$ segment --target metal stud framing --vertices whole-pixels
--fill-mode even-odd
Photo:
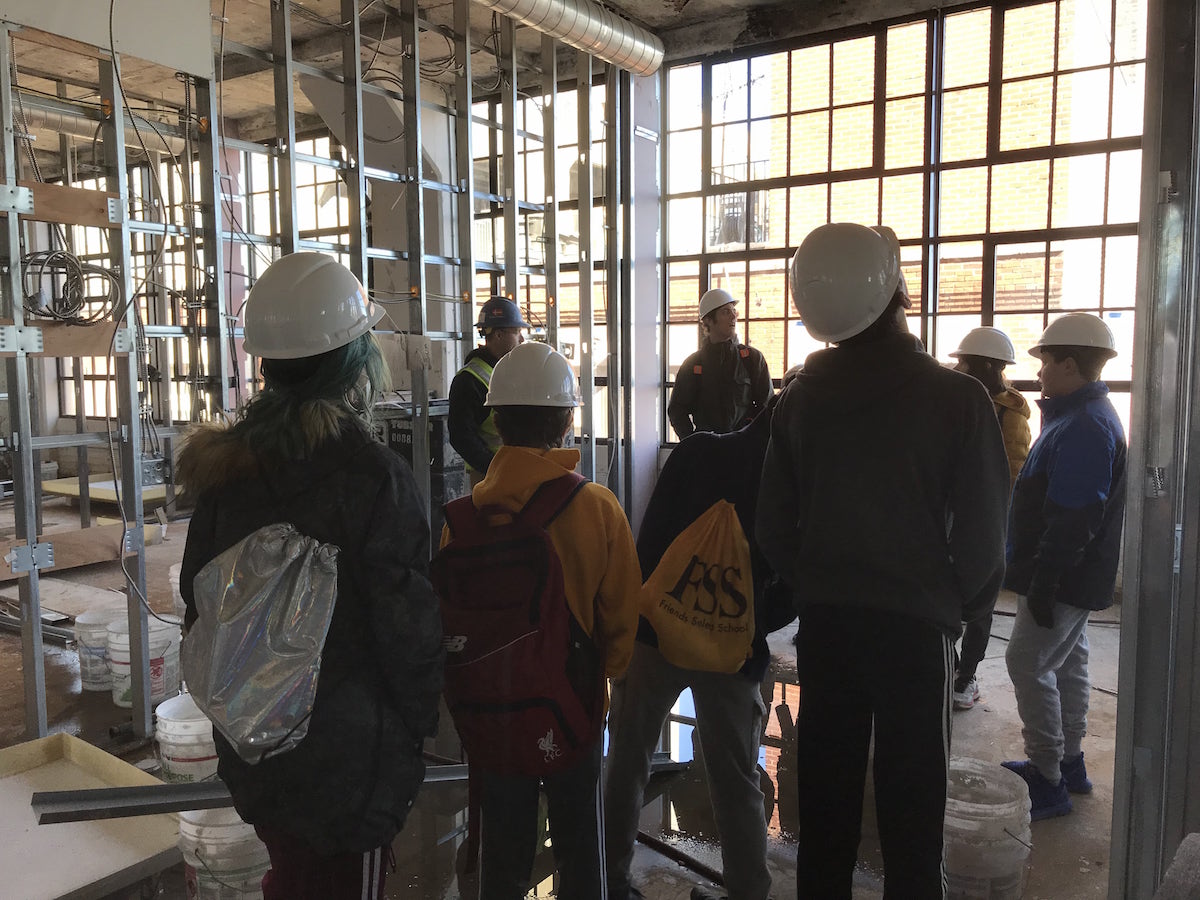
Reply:
[[[242,377],[234,371],[235,362],[230,351],[230,324],[224,291],[226,271],[225,247],[222,242],[222,190],[216,132],[218,120],[217,95],[210,81],[196,78],[197,108],[209,125],[201,130],[199,147],[201,235],[204,251],[205,289],[203,293],[206,370],[206,395],[209,415],[216,415],[233,407],[230,398],[231,376]]]
[[[19,349],[7,362],[9,418],[17,430],[12,434],[16,536],[32,549],[37,542],[36,528],[37,508],[34,486],[29,359],[24,350]],[[31,737],[46,735],[47,727],[42,633],[40,624],[39,574],[35,565],[19,583],[26,732]],[[11,191],[16,189],[18,180],[17,157],[14,133],[12,68],[10,30],[0,24],[0,124],[3,128],[2,145],[5,187]],[[13,211],[3,218],[3,249],[3,314],[19,329],[24,327],[23,293],[20,274],[21,238],[21,220]]]
[[[594,399],[595,393],[593,325],[594,321],[592,237],[594,184],[592,158],[591,113],[592,89],[591,85],[592,57],[580,51],[577,55],[578,160],[577,183],[579,234],[579,347],[580,391],[582,396],[580,445],[582,475],[594,480],[596,473],[595,459],[596,447]]]
[[[515,47],[515,23],[505,16],[500,23],[501,108],[503,125],[501,158],[503,190],[504,254],[504,293],[511,299],[517,300],[520,282],[518,236],[519,205],[516,174],[517,170],[516,134],[517,128],[517,77]]]
[[[283,256],[296,251],[299,241],[298,226],[296,218],[295,163],[294,152],[296,139],[294,95],[293,91],[294,67],[291,36],[291,13],[289,0],[271,0],[271,10],[274,88],[276,123],[276,145],[278,156],[276,170],[276,189],[278,193],[279,236],[280,248]]]
[[[347,151],[349,168],[342,172],[349,203],[349,266],[361,282],[367,283],[366,252],[368,241],[366,214],[366,183],[363,158],[362,67],[360,61],[361,27],[358,0],[341,0],[341,19],[344,28],[342,43],[342,64],[344,108],[344,136],[343,145]]]
[[[131,680],[133,729],[140,738],[153,734],[150,695],[148,627],[146,612],[146,578],[141,471],[141,429],[137,353],[113,355],[117,378],[117,420],[121,437],[118,480],[122,518],[126,527],[124,549],[133,551],[122,562],[129,588],[128,612],[131,672],[137,673]],[[113,110],[102,128],[108,166],[106,173],[108,190],[118,196],[121,210],[130,208],[123,126],[125,115],[118,71],[119,59],[101,59],[99,65],[101,99]],[[130,261],[132,257],[131,231],[127,215],[122,215],[120,224],[109,229],[109,244],[112,268],[119,271],[124,307],[112,310],[117,331],[124,329],[131,337],[135,332],[137,309]]]
[[[561,350],[558,337],[559,319],[558,303],[560,288],[559,274],[558,205],[557,167],[556,163],[557,139],[555,120],[558,102],[556,41],[545,35],[542,40],[543,91],[544,100],[543,115],[543,153],[545,193],[543,218],[544,274],[547,300],[546,335],[548,345]]]
[[[606,100],[605,131],[606,152],[604,172],[605,246],[606,329],[607,335],[606,407],[607,431],[609,438],[607,483],[622,503],[626,498],[624,479],[625,461],[621,441],[624,399],[622,392],[624,381],[623,374],[622,334],[624,319],[621,306],[622,219],[620,202],[621,192],[622,163],[625,157],[621,144],[620,121],[621,98],[618,89],[618,72],[611,64],[605,71]]]
[[[416,335],[420,341],[427,332],[427,293],[425,271],[425,223],[424,176],[422,150],[420,58],[418,11],[416,0],[403,0],[401,7],[401,31],[405,54],[403,62],[405,141],[408,183],[406,200],[408,235],[408,268],[410,291],[410,340]],[[419,365],[411,367],[414,474],[427,508],[431,498],[429,439],[429,388],[427,371]]]
[[[470,21],[471,0],[455,0],[454,9],[455,32],[454,45],[455,58],[463,68],[455,86],[455,162],[459,192],[456,197],[458,250],[460,278],[460,292],[463,302],[463,313],[464,332],[470,336],[470,325],[473,320],[475,288],[475,259],[473,238],[475,190],[472,139],[472,75]],[[469,349],[470,340],[465,338],[462,343]]]

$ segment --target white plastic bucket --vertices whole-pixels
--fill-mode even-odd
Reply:
[[[1018,900],[1023,895],[1028,875],[1032,839],[1030,829],[1028,787],[1022,778],[997,764],[964,757],[950,760],[944,835],[949,900]]]
[[[157,618],[150,616],[148,620],[149,657],[151,704],[156,704],[178,692],[180,684],[179,650],[181,639],[181,630],[178,617],[168,616]],[[118,707],[132,707],[132,686],[130,660],[130,632],[127,618],[123,616],[107,625],[109,663],[112,676],[111,688],[113,701]]]
[[[183,616],[186,609],[186,605],[180,589],[180,582],[181,564],[177,563],[170,566],[168,573],[168,578],[172,593],[174,608],[176,612],[179,616]]]
[[[156,733],[163,780],[170,782],[197,782],[216,775],[218,762],[211,723],[195,703],[190,694],[185,693],[163,701],[156,709]]]
[[[261,883],[270,866],[267,849],[254,832],[253,827],[243,822],[232,808],[180,812],[179,846],[184,859],[188,900],[238,900],[263,898]]]
[[[75,634],[80,666],[81,684],[84,691],[111,691],[112,679],[108,655],[108,624],[125,614],[122,609],[114,608],[86,611],[75,617]]]

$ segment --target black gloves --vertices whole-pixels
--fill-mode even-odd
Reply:
[[[1031,593],[1027,596],[1027,603],[1031,614],[1037,625],[1048,629],[1054,626],[1053,608],[1055,601],[1053,592]]]

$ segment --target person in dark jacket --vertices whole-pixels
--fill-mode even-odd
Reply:
[[[1018,609],[1005,659],[1015,692],[1027,759],[1003,763],[1028,783],[1033,821],[1067,814],[1073,809],[1070,794],[1091,792],[1082,749],[1090,695],[1087,628],[1089,612],[1107,608],[1113,602],[1124,515],[1126,448],[1124,430],[1100,378],[1102,367],[1116,352],[1112,334],[1100,318],[1085,313],[1070,313],[1052,321],[1030,353],[1040,359],[1042,427],[1012,491],[1005,586],[1018,594]]]
[[[493,411],[484,405],[494,367],[501,358],[524,341],[523,329],[528,327],[516,303],[504,297],[492,297],[481,308],[479,321],[474,323],[484,343],[470,352],[450,385],[448,424],[450,445],[463,457],[472,489],[483,478],[501,442],[495,423]]]
[[[658,479],[644,515],[637,546],[643,580],[649,577],[674,539],[720,499],[732,502],[750,547],[755,607],[755,628],[750,657],[739,672],[729,674],[691,670],[674,665],[659,652],[657,636],[646,618],[639,618],[638,639],[628,673],[613,684],[604,797],[609,900],[625,900],[632,895],[630,869],[651,759],[668,713],[682,691],[690,687],[696,708],[697,734],[705,749],[704,762],[721,844],[725,881],[731,895],[742,900],[766,900],[771,882],[766,863],[766,825],[757,759],[766,708],[759,689],[769,662],[766,635],[795,619],[788,592],[779,588],[752,535],[759,474],[770,431],[772,401],[750,424],[731,434],[696,433],[680,443],[670,455]],[[695,888],[692,900],[704,900],[708,895]]]
[[[1031,435],[1028,421],[1031,411],[1026,398],[1004,378],[1004,369],[1015,362],[1015,353],[1011,340],[1002,330],[988,325],[971,329],[950,356],[958,360],[955,369],[979,380],[991,396],[1003,438],[1013,484],[1030,450]],[[980,618],[965,623],[961,652],[952,693],[952,702],[955,710],[970,710],[981,697],[976,669],[986,654],[993,618],[990,610]]]
[[[189,627],[197,615],[192,579],[209,561],[264,525],[288,521],[301,533],[338,547],[337,600],[323,650],[318,687],[306,737],[293,749],[251,765],[217,732],[218,774],[228,787],[239,815],[254,826],[270,853],[271,867],[262,884],[265,900],[324,900],[383,896],[384,865],[424,777],[423,740],[436,732],[443,660],[440,613],[428,579],[429,531],[416,483],[405,460],[372,439],[367,421],[374,392],[387,382],[386,367],[370,329],[381,315],[350,270],[320,253],[295,253],[273,263],[254,286],[246,303],[245,342],[247,352],[259,357],[266,387],[243,408],[232,427],[203,427],[190,438],[179,457],[179,481],[196,500],[179,579]]]
[[[1002,579],[1008,473],[1000,430],[987,393],[975,379],[940,366],[907,330],[904,313],[911,303],[899,267],[899,246],[891,229],[832,223],[807,235],[791,262],[793,300],[809,333],[836,346],[810,355],[775,407],[758,500],[755,533],[765,559],[792,588],[800,619],[797,646],[798,679],[803,693],[796,734],[799,799],[797,886],[799,900],[850,900],[860,832],[866,770],[873,736],[875,793],[887,897],[944,897],[943,827],[950,739],[950,698],[954,643],[963,623],[976,617],[991,604]]]
[[[728,291],[718,288],[707,291],[700,299],[699,311],[704,337],[701,349],[687,357],[679,369],[668,404],[668,418],[680,441],[696,431],[709,431],[721,434],[737,430],[763,409],[772,392],[770,375],[763,355],[757,349],[738,343],[736,333],[737,320],[736,301]]]

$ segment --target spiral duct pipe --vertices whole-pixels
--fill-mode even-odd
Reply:
[[[475,0],[479,4],[603,61],[638,75],[651,75],[661,67],[664,53],[663,42],[649,31],[623,18],[592,0]]]

